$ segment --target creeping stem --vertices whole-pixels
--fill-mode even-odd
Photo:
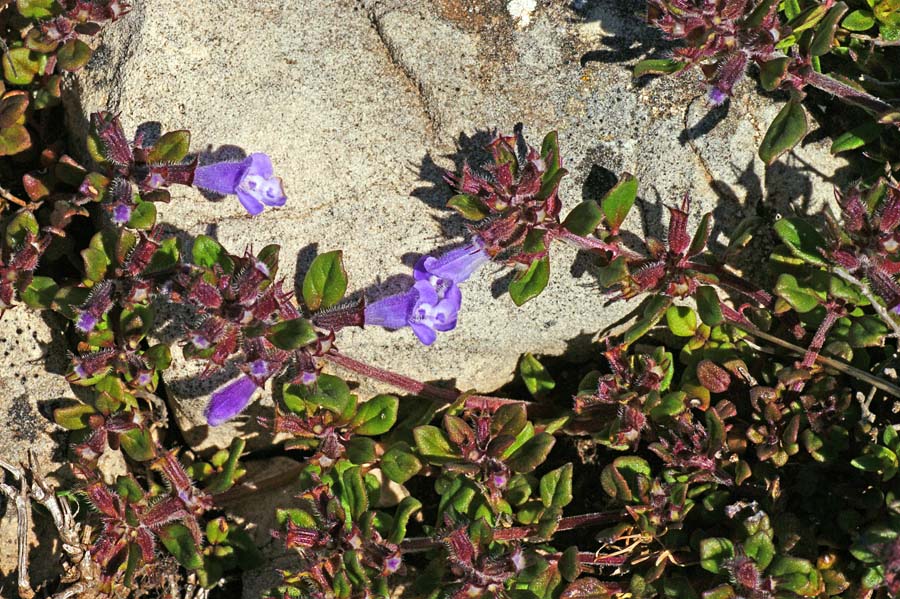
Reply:
[[[838,97],[847,102],[858,106],[877,114],[888,112],[894,110],[893,106],[872,95],[816,71],[809,69],[800,74],[803,80],[810,85]]]
[[[604,512],[597,512],[561,518],[556,531],[560,532],[588,526],[610,523],[630,518],[628,514],[624,509]],[[507,541],[526,539],[536,535],[538,526],[521,526],[517,527],[494,529],[493,534],[493,539]],[[400,549],[405,553],[419,552],[431,549],[442,544],[438,538],[430,537],[410,537],[401,542]],[[620,565],[621,562],[617,563],[610,562],[610,565]],[[589,563],[602,564],[596,560]]]
[[[345,369],[369,378],[383,382],[396,388],[416,395],[446,403],[456,402],[464,394],[452,389],[442,388],[426,383],[377,367],[362,362],[340,353],[334,352],[323,355],[324,359]],[[506,404],[515,403],[530,404],[525,401],[477,395],[466,395],[465,399],[466,407],[472,409],[495,410]]]

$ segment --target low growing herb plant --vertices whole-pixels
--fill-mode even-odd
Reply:
[[[229,249],[206,235],[193,239],[189,251],[157,221],[156,203],[170,201],[171,185],[191,186],[236,197],[251,216],[284,205],[289,198],[268,156],[254,152],[241,162],[201,165],[189,156],[190,134],[175,130],[152,140],[127,135],[115,114],[96,113],[86,148],[67,149],[59,124],[60,71],[80,69],[91,55],[85,37],[129,10],[117,0],[22,0],[3,4],[5,93],[0,114],[3,183],[1,308],[40,310],[64,321],[72,345],[68,380],[82,390],[79,401],[56,407],[53,419],[70,432],[68,454],[77,493],[54,493],[37,465],[0,464],[21,484],[0,486],[12,502],[42,504],[61,536],[65,572],[55,588],[33,589],[21,555],[18,594],[55,596],[207,596],[240,570],[267,563],[228,505],[242,487],[244,440],[206,457],[180,446],[168,426],[163,383],[172,352],[154,336],[157,310],[168,303],[189,314],[181,342],[185,356],[205,365],[203,377],[232,363],[238,373],[212,394],[205,416],[210,427],[238,417],[257,396],[274,391],[275,411],[259,420],[302,465],[290,479],[297,501],[277,510],[278,530],[270,531],[293,560],[269,598],[417,597],[767,599],[847,597],[872,598],[900,596],[900,511],[897,340],[900,333],[900,189],[895,178],[898,111],[885,93],[896,85],[897,3],[892,1],[648,0],[648,21],[682,43],[668,60],[639,63],[636,75],[701,67],[713,104],[725,102],[747,71],[758,72],[763,87],[789,95],[759,151],[771,163],[806,134],[805,96],[819,90],[855,107],[832,149],[856,152],[859,182],[837,192],[836,210],[819,221],[797,217],[741,226],[722,255],[709,248],[710,214],[691,227],[691,197],[671,198],[666,239],[643,238],[640,248],[627,243],[622,229],[638,195],[639,181],[625,172],[603,197],[570,205],[558,190],[567,170],[555,131],[532,148],[522,134],[497,136],[487,147],[491,162],[447,174],[451,206],[471,221],[468,243],[416,261],[407,290],[375,301],[344,299],[350,283],[339,249],[322,253],[310,264],[297,298],[278,276],[280,247]],[[474,273],[489,263],[515,271],[508,293],[517,306],[538,297],[550,281],[553,242],[571,243],[591,257],[599,289],[611,301],[640,300],[636,316],[622,332],[597,341],[596,359],[585,372],[556,372],[531,354],[523,355],[515,397],[484,396],[432,385],[354,359],[338,350],[343,328],[371,326],[400,330],[430,347],[465,314],[465,289]],[[768,227],[780,242],[750,278],[734,266],[743,249]],[[330,364],[391,386],[401,394],[362,398],[326,368]],[[108,478],[102,461],[120,458],[126,473]]]

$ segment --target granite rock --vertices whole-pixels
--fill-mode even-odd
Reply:
[[[746,80],[730,104],[712,111],[696,74],[635,81],[630,69],[639,58],[664,55],[667,43],[641,21],[639,0],[543,1],[525,23],[512,17],[504,0],[321,0],[261,0],[251,3],[234,0],[137,0],[134,13],[107,30],[101,48],[77,82],[69,117],[83,130],[89,113],[100,108],[120,112],[128,130],[153,119],[144,130],[189,128],[202,163],[267,151],[286,182],[288,205],[251,219],[233,197],[211,200],[192,190],[178,189],[159,215],[189,244],[193,236],[210,233],[234,251],[275,242],[282,244],[282,272],[291,283],[317,253],[343,247],[352,292],[376,297],[392,289],[393,275],[406,273],[417,256],[464,240],[465,224],[443,206],[451,191],[441,182],[442,168],[457,168],[497,130],[508,132],[520,121],[533,145],[549,129],[558,129],[564,159],[571,173],[561,186],[565,209],[602,194],[623,170],[636,174],[641,182],[640,201],[625,228],[660,235],[666,217],[664,208],[690,190],[695,202],[694,219],[711,209],[717,218],[716,244],[744,215],[784,213],[800,206],[820,207],[832,197],[831,181],[844,164],[829,155],[827,141],[810,141],[770,169],[755,158],[755,149],[783,100],[762,95]],[[498,269],[486,268],[464,286],[464,309],[458,328],[424,349],[409,331],[358,330],[341,333],[338,343],[344,353],[411,376],[487,392],[509,381],[523,351],[584,359],[594,334],[621,321],[635,306],[623,303],[608,306],[572,248],[554,249],[552,281],[544,294],[520,309],[500,295],[508,281]],[[227,378],[196,382],[198,366],[185,363],[178,352],[166,381],[178,421],[196,447],[226,446],[234,434],[257,435],[254,417],[210,432],[201,417],[210,390]]]
[[[66,478],[63,462],[65,434],[50,418],[52,408],[62,401],[75,397],[63,375],[66,367],[65,345],[61,337],[61,326],[53,320],[46,322],[35,312],[19,307],[6,312],[0,320],[0,358],[5,366],[0,370],[0,459],[14,465],[27,463],[30,450],[42,472],[56,482]],[[36,584],[58,574],[56,560],[50,557],[55,550],[51,541],[55,536],[52,525],[46,517],[30,523],[31,580]],[[0,588],[15,588],[13,576],[17,569],[17,513],[14,505],[0,496]],[[7,474],[7,482],[15,484]]]

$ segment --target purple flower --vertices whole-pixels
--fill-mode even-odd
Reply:
[[[711,103],[715,106],[721,105],[725,100],[729,97],[727,93],[717,87],[712,87],[709,91],[709,98]]]
[[[414,268],[414,277],[418,280],[430,279],[437,285],[437,279],[446,279],[457,285],[465,281],[484,264],[490,261],[490,257],[486,251],[484,242],[479,238],[475,238],[471,244],[449,251],[438,257],[426,256],[421,257]]]
[[[75,326],[78,331],[82,333],[87,334],[93,331],[107,312],[110,310],[113,305],[112,293],[113,293],[113,284],[107,279],[96,284],[88,296],[84,304],[79,308]]]
[[[436,283],[429,279],[417,280],[413,287],[404,293],[388,297],[369,305],[365,309],[365,324],[376,325],[391,329],[398,329],[409,325],[417,337],[425,345],[431,345],[436,339],[436,333],[448,331],[455,328],[462,298],[458,286],[448,279],[441,279]]]
[[[205,412],[205,416],[210,426],[217,426],[238,415],[247,407],[256,391],[259,387],[249,376],[242,376],[213,393]]]
[[[84,311],[79,314],[75,324],[77,331],[84,333],[88,333],[94,330],[98,323],[98,318],[90,312]]]
[[[286,200],[281,179],[273,175],[273,167],[269,157],[262,153],[253,153],[241,162],[222,162],[196,168],[193,181],[195,187],[222,194],[236,194],[240,202],[251,215],[257,215],[267,206],[283,206]]]

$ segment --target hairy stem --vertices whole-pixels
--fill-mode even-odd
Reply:
[[[597,250],[609,252],[616,256],[623,255],[630,259],[643,259],[643,257],[620,244],[613,245],[596,238],[578,235],[572,232],[560,225],[551,230],[552,235],[573,245],[581,249],[590,250]]]
[[[348,370],[366,377],[383,382],[396,388],[416,395],[446,403],[452,403],[458,400],[464,394],[455,390],[438,387],[430,384],[421,382],[406,376],[361,362],[343,354],[334,352],[323,355],[324,359]],[[477,395],[467,395],[465,399],[466,406],[472,409],[495,410],[503,405],[511,403],[530,404],[525,401]]]
[[[900,398],[900,387],[878,377],[840,361],[818,354],[815,361],[828,367],[865,382],[895,397]],[[744,321],[733,320],[729,318],[728,322],[748,334],[800,355],[805,355],[807,350],[803,348],[783,340],[778,337],[762,331]]]
[[[583,527],[609,523],[628,518],[628,513],[623,510],[589,513],[560,519],[557,532],[565,531]],[[538,529],[538,525],[495,529],[493,533],[493,539],[506,541],[527,539],[535,535]],[[400,547],[401,551],[407,553],[425,551],[441,545],[440,539],[431,537],[410,537],[401,542]]]
[[[872,95],[818,72],[809,69],[800,74],[806,83],[818,89],[838,97],[847,102],[863,108],[877,114],[893,110],[893,106]]]
[[[742,294],[754,300],[763,307],[770,308],[774,305],[774,297],[767,292],[757,287],[748,281],[737,275],[728,271],[723,267],[690,262],[687,266],[688,269],[702,273],[712,275],[716,278],[719,285],[725,287]]]

